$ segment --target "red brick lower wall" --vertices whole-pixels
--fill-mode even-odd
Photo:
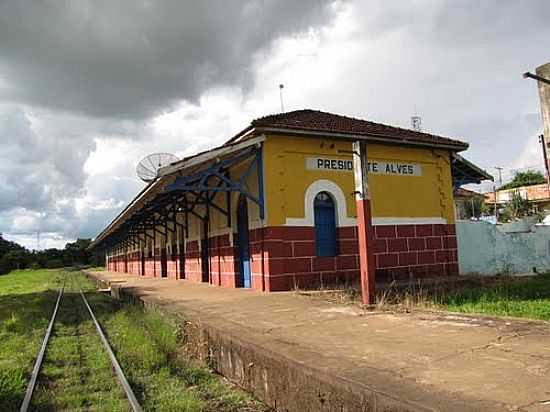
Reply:
[[[280,226],[250,230],[250,245],[252,280],[252,288],[257,290],[274,291],[290,290],[294,288],[310,288],[318,285],[357,281],[359,276],[358,240],[356,227],[338,228],[338,257],[315,257],[315,236],[313,227]],[[458,262],[456,234],[454,224],[423,224],[419,225],[375,225],[374,253],[376,261],[376,281],[385,281],[454,275],[458,275]],[[239,267],[237,247],[230,244],[230,238],[227,234],[209,238],[209,265],[208,282],[217,286],[240,287]],[[198,240],[187,242],[182,273],[187,280],[202,282],[202,263]],[[138,251],[126,256],[122,255],[108,258],[108,270],[141,275],[141,257]],[[158,248],[154,257],[145,257],[145,277],[161,277],[161,254]],[[180,280],[182,271],[179,255],[167,255],[167,278]]]
[[[257,239],[263,235],[263,249],[266,291],[277,291],[290,290],[294,288],[308,288],[318,285],[357,280],[359,276],[358,249],[358,242],[355,227],[338,228],[338,237],[339,255],[334,257],[315,257],[315,235],[313,227],[299,227],[286,226],[258,229],[253,239]]]
[[[375,226],[375,250],[377,273],[377,280],[400,280],[412,277],[416,278],[458,275],[458,257],[455,224],[436,224],[432,225],[411,225]]]
[[[210,274],[210,283],[220,286],[231,287],[238,287],[238,278],[237,274],[239,273],[238,258],[238,253],[235,247],[230,245],[230,238],[229,234],[214,237],[209,240],[209,254],[210,258],[209,262]]]

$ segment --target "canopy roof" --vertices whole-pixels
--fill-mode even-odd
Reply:
[[[229,227],[231,223],[231,203],[228,195],[233,192],[239,192],[260,206],[260,217],[263,217],[263,178],[261,172],[261,153],[260,146],[264,138],[260,136],[243,142],[228,144],[210,151],[201,153],[178,162],[176,169],[172,171],[169,166],[160,170],[157,179],[147,185],[136,197],[97,237],[89,247],[94,248],[98,246],[110,247],[122,241],[131,242],[131,238],[143,240],[149,237],[147,230],[153,230],[166,236],[169,232],[174,233],[178,230],[187,231],[189,225],[178,222],[175,215],[184,214],[186,222],[190,214],[201,219],[207,219],[209,208],[216,209],[227,217]],[[258,171],[259,196],[253,195],[246,186],[245,181],[255,166]],[[231,178],[229,174],[229,168],[243,163],[247,164],[244,174],[237,179]],[[197,209],[198,204],[206,206],[206,212],[201,215]],[[223,192],[227,194],[226,198],[221,203],[217,195]]]
[[[493,176],[488,173],[463,157],[456,153],[452,153],[451,162],[451,167],[453,182],[453,186],[456,188],[462,185],[475,183],[478,184],[485,180],[494,180]]]

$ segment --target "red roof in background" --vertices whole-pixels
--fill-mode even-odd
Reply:
[[[460,187],[455,189],[454,188],[453,195],[455,197],[463,197],[467,198],[476,197],[484,197],[484,194],[470,190]]]
[[[464,142],[440,136],[392,126],[335,114],[314,110],[306,109],[265,116],[252,121],[251,126],[258,128],[271,128],[292,129],[304,131],[312,131],[345,134],[361,135],[393,139],[397,141],[404,141],[455,146],[461,150],[467,148],[468,144]]]

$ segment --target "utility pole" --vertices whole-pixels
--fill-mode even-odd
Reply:
[[[494,195],[494,210],[495,224],[499,223],[498,222],[498,213],[497,196],[497,192],[495,184],[493,187]]]
[[[502,186],[502,173],[503,167],[493,167],[498,171],[499,179],[499,186]]]
[[[495,224],[498,223],[498,193],[496,189],[496,185],[493,186],[494,202],[494,212]],[[494,166],[496,167],[493,167],[497,170],[498,174],[499,187],[502,186],[502,173],[503,167]]]
[[[368,184],[367,167],[367,143],[364,141],[355,141],[353,144],[353,160],[355,187],[359,249],[360,274],[363,304],[370,305],[375,304],[375,265],[373,249],[373,245],[374,241],[370,200],[370,192]]]
[[[550,79],[545,78],[541,76],[536,75],[529,72],[525,72],[523,75],[523,77],[524,79],[529,78],[545,83],[550,85]]]
[[[539,135],[539,142],[541,145],[544,164],[545,165],[546,175],[547,185],[548,197],[550,197],[550,172],[548,159],[547,154],[547,148],[544,134],[540,134],[542,135]]]

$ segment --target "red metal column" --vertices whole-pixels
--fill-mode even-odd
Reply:
[[[355,182],[356,206],[358,231],[362,298],[363,303],[369,305],[375,303],[375,264],[373,250],[373,231],[371,209],[367,173],[368,169],[367,164],[367,144],[363,141],[355,141],[353,145],[354,174]]]

